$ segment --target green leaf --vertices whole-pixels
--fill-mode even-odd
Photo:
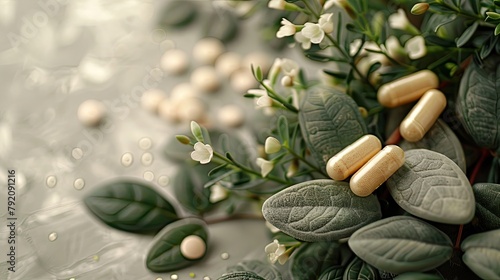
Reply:
[[[462,171],[466,172],[466,164],[465,155],[460,141],[453,131],[449,127],[445,122],[439,119],[425,135],[422,139],[416,142],[409,142],[404,140],[400,143],[400,147],[405,151],[413,149],[428,149],[443,154],[452,160],[460,167]]]
[[[494,20],[499,20],[500,18],[500,14],[497,14],[499,13],[488,11],[490,12],[486,12],[486,14],[488,17],[489,18],[490,18]]]
[[[457,115],[467,132],[479,146],[496,150],[500,149],[500,95],[497,93],[500,92],[500,63],[498,63],[500,56],[490,56],[488,60],[483,61],[483,67],[480,67],[475,60],[467,68],[461,80],[458,96],[456,102]]]
[[[368,76],[381,67],[382,64],[379,62],[377,62],[371,65],[370,66],[368,70],[367,75]]]
[[[482,47],[479,53],[481,60],[485,60],[495,48],[498,40],[498,37],[496,36],[490,36],[489,41],[488,39]]]
[[[184,145],[188,145],[192,142],[191,141],[188,136],[182,135],[177,135],[175,136],[179,143],[183,144]]]
[[[210,179],[207,174],[214,165],[204,165],[198,164],[194,166],[186,164],[181,166],[173,178],[172,183],[174,190],[174,195],[183,207],[190,212],[197,214],[201,214],[207,211],[212,206],[209,200],[210,194],[210,190],[203,187]]]
[[[196,140],[203,143],[204,141],[203,133],[202,132],[201,128],[197,122],[193,121],[192,120],[190,125],[191,131]]]
[[[483,279],[500,279],[500,265],[499,267],[500,259],[500,229],[472,235],[471,235],[462,242],[461,247],[465,253],[462,257],[463,262],[476,274]]]
[[[473,189],[476,201],[476,215],[479,220],[479,224],[483,227],[490,230],[493,229],[500,229],[500,205],[499,201],[500,195],[500,184],[486,183],[479,183],[473,185]]]
[[[452,243],[448,236],[436,228],[418,219],[407,216],[395,216],[378,221],[368,225],[355,232],[348,241],[350,247],[357,256],[378,269],[397,274],[407,272],[428,270],[439,266],[451,258],[453,252]]]
[[[208,19],[204,26],[205,28],[204,32],[206,37],[213,37],[218,39],[226,43],[231,41],[236,38],[239,33],[239,28],[240,24],[235,14],[227,9],[217,9],[217,12],[207,16],[206,18]]]
[[[443,279],[441,276],[432,274],[417,272],[406,272],[408,273],[403,273],[398,275],[393,279],[395,280],[441,280]]]
[[[478,21],[476,21],[464,31],[460,37],[456,39],[456,44],[458,48],[460,48],[466,44],[472,37],[476,31],[478,26]]]
[[[287,119],[285,116],[281,115],[280,117],[279,115],[277,127],[279,135],[284,146],[289,146],[290,142],[289,135],[289,128]]]
[[[411,214],[424,219],[432,221],[450,224],[464,224],[470,222],[474,216],[475,208],[475,201],[471,186],[466,176],[460,168],[451,160],[447,157],[439,153],[424,149],[409,150],[405,154],[405,164],[388,179],[387,186],[392,196],[399,206]]]
[[[281,274],[273,265],[256,260],[246,260],[239,263],[233,266],[228,267],[227,270],[228,273],[235,272],[241,272],[245,271],[252,272],[261,277],[265,279],[270,279],[281,280],[282,278]]]
[[[217,279],[218,280],[267,280],[263,278],[252,272],[247,272],[249,271],[244,272],[238,271],[240,272],[234,272],[225,274]]]
[[[237,170],[230,170],[212,179],[204,184],[204,188],[208,188],[214,185],[220,181],[238,172]]]
[[[355,280],[360,279],[373,280],[377,280],[380,278],[377,269],[363,261],[361,258],[355,257],[351,262],[345,269],[343,277],[343,280]]]
[[[145,183],[132,181],[120,180],[97,188],[93,191],[84,200],[84,202],[91,212],[108,225],[121,230],[133,232],[155,232],[178,219],[176,212],[173,206],[151,187]]]
[[[339,79],[344,80],[347,78],[347,74],[343,72],[337,72],[325,69],[324,68],[323,72],[329,75]]]
[[[307,280],[315,280],[329,268],[335,265],[340,265],[344,262],[343,251],[340,244],[336,242],[316,242],[314,243],[304,243],[293,255],[291,260],[290,271],[294,278],[294,279]]]
[[[318,280],[342,280],[345,268],[342,266],[333,266],[326,270],[319,276]]]
[[[381,212],[379,202],[375,196],[359,197],[352,193],[347,183],[324,179],[304,182],[290,187],[275,194],[265,201],[262,208],[263,217],[273,225],[289,235],[299,240],[311,242],[339,240],[348,237],[359,228],[381,218]]]
[[[299,119],[302,135],[314,159],[324,171],[326,166],[326,162],[334,155],[347,146],[351,144],[362,136],[368,132],[364,120],[359,111],[358,106],[351,97],[344,93],[331,89],[316,89],[308,92],[299,112]]]
[[[500,22],[499,24],[497,24],[496,28],[495,26],[494,35],[496,36],[500,34]]]
[[[173,223],[164,228],[152,241],[146,259],[146,265],[148,269],[154,272],[164,272],[176,270],[189,266],[197,262],[199,260],[190,260],[183,256],[180,250],[180,245],[185,237],[192,235],[198,236],[205,241],[205,245],[209,243],[207,242],[208,236],[205,221],[194,218],[186,218]]]

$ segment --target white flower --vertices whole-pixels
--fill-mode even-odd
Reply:
[[[216,184],[212,186],[210,190],[211,191],[210,194],[209,201],[212,203],[216,203],[223,200],[227,197],[227,191],[225,188],[218,184]]]
[[[322,28],[325,33],[330,33],[334,31],[333,14],[334,13],[328,13],[321,15],[318,22],[319,26]]]
[[[304,27],[301,31],[302,35],[310,40],[311,43],[319,44],[323,39],[325,35],[324,31],[319,24],[309,23],[311,22],[305,22]]]
[[[256,101],[257,108],[263,108],[272,107],[273,105],[273,99],[266,94],[258,98]]]
[[[388,17],[389,25],[392,29],[396,29],[405,30],[406,28],[410,23],[403,9],[398,9],[397,13],[392,14]]]
[[[285,58],[281,60],[281,70],[283,71],[284,75],[291,76],[292,78],[297,76],[299,72],[299,65],[294,61],[290,59]]]
[[[208,144],[204,144],[200,142],[197,142],[194,146],[195,151],[191,152],[191,158],[196,161],[198,161],[202,164],[206,164],[210,162],[213,156],[213,151],[212,147]]]
[[[276,81],[276,80],[281,70],[282,59],[276,57],[269,71],[268,77],[272,84],[273,83]]]
[[[415,36],[407,41],[405,44],[405,49],[408,54],[409,58],[413,60],[421,58],[425,56],[426,55],[426,51],[425,40],[422,36]]]
[[[285,9],[286,1],[284,0],[270,0],[268,3],[268,7],[274,9],[280,10],[284,10]]]
[[[265,248],[265,251],[268,255],[270,262],[274,264],[277,260],[282,266],[288,259],[288,254],[284,253],[286,252],[286,248],[284,245],[280,244],[278,240],[275,239],[272,243],[268,244]]]
[[[303,32],[299,32],[294,35],[295,42],[296,40],[299,43],[301,43],[302,48],[306,50],[310,48],[311,46],[311,42],[309,38],[305,37],[302,33]]]
[[[281,85],[284,87],[291,87],[293,86],[294,80],[291,76],[286,75],[282,77],[281,81]]]
[[[385,47],[389,56],[397,61],[403,61],[406,56],[404,50],[399,41],[399,39],[394,36],[390,36],[386,41],[385,43]]]
[[[276,233],[280,232],[280,229],[279,229],[267,221],[266,220],[265,224],[267,228],[272,232],[270,233]]]
[[[354,39],[350,44],[349,48],[349,52],[350,56],[354,56],[362,46],[362,42],[363,43],[361,39]],[[362,55],[361,51],[360,54]],[[364,49],[363,47],[363,49],[362,52]]]
[[[293,35],[296,33],[296,29],[295,25],[286,19],[282,17],[281,26],[276,35],[277,38],[281,38]]]
[[[281,149],[281,144],[279,140],[274,137],[267,137],[267,139],[265,141],[265,153],[270,154],[276,153],[280,151]]]
[[[261,171],[262,177],[266,177],[272,170],[274,167],[274,166],[273,162],[266,160],[262,158],[257,158],[256,163],[261,169]]]

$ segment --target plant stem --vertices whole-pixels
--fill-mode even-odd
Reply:
[[[296,158],[303,162],[314,170],[322,174],[323,176],[328,177],[329,177],[326,173],[316,166],[303,157],[298,154],[292,149],[288,147],[285,147],[286,150],[292,155]]]
[[[266,85],[262,82],[259,82],[270,95],[268,96],[276,100],[282,104],[285,108],[292,112],[297,113],[300,111],[292,105],[290,104],[286,101],[278,94],[271,88]]]

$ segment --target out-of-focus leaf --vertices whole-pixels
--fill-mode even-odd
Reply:
[[[478,183],[473,185],[473,189],[476,201],[476,215],[479,220],[480,225],[484,228],[492,230],[493,229],[500,229],[500,184],[484,183]]]
[[[241,272],[245,271],[252,272],[265,279],[272,279],[281,280],[282,278],[281,273],[271,264],[256,260],[249,260],[247,261],[243,261],[233,266],[228,267],[227,270],[228,273],[237,272]]]
[[[462,259],[469,268],[480,277],[484,279],[500,279],[500,229],[486,232],[472,235],[466,238],[461,245],[461,249],[465,252]]]
[[[365,262],[360,258],[356,257],[349,264],[345,269],[343,277],[343,280],[356,280],[360,279],[373,280],[378,280],[380,277],[377,269]]]
[[[337,265],[341,265],[343,261],[343,257],[340,243],[335,242],[317,242],[313,243],[304,243],[292,256],[290,268],[294,279],[309,280],[315,280],[319,278],[321,274],[331,267]]]
[[[175,196],[182,206],[191,212],[197,214],[201,214],[210,208],[211,204],[209,200],[210,194],[210,190],[204,187],[206,183],[210,180],[208,173],[213,166],[214,165],[203,165],[199,164],[195,165],[190,165],[186,164],[181,166],[173,178],[172,181]]]

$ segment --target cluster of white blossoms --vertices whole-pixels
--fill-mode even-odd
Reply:
[[[308,49],[311,47],[311,43],[316,44],[321,43],[324,39],[326,34],[332,33],[334,29],[333,18],[333,13],[326,13],[321,15],[317,23],[306,22],[304,25],[296,25],[284,18],[282,19],[281,24],[282,25],[276,34],[277,38],[281,38],[293,35],[296,42],[300,43],[303,49]]]
[[[277,260],[282,266],[287,261],[289,256],[287,254],[285,245],[279,243],[279,241],[275,239],[272,243],[268,244],[265,248],[265,252],[266,252],[271,263],[275,264]]]

